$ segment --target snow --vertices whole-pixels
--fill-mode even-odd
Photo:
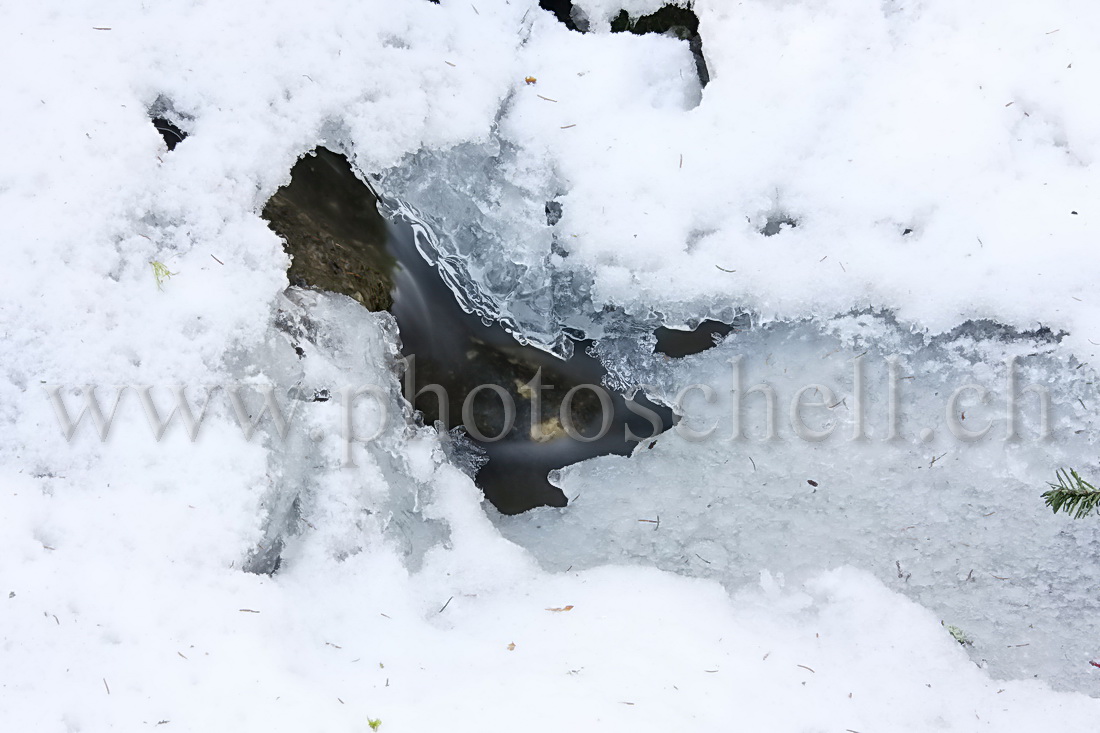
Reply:
[[[1096,529],[1045,513],[1036,494],[1060,460],[1094,468],[1091,369],[1072,371],[1095,354],[1090,206],[1098,123],[1093,98],[1098,10],[1083,2],[1002,3],[994,15],[961,3],[696,2],[711,81],[701,90],[687,45],[672,38],[570,32],[531,2],[122,2],[91,6],[41,2],[8,9],[0,53],[9,80],[0,91],[0,237],[10,270],[0,304],[0,527],[0,729],[29,731],[181,730],[367,730],[371,718],[388,730],[529,728],[849,730],[1086,730],[1098,713],[1088,642],[1095,634]],[[285,290],[287,256],[257,213],[299,156],[321,143],[344,149],[381,190],[425,212],[496,312],[538,343],[558,344],[561,325],[614,336],[614,313],[678,325],[743,308],[773,326],[674,365],[643,359],[644,342],[602,344],[622,380],[675,385],[716,378],[742,344],[760,371],[769,352],[789,371],[782,386],[829,379],[843,395],[844,358],[868,348],[879,388],[884,356],[900,352],[929,384],[907,406],[914,416],[899,448],[785,442],[753,446],[754,479],[741,452],[666,435],[631,459],[599,459],[561,473],[573,507],[503,520],[486,507],[438,434],[408,424],[393,363],[398,336],[392,320],[338,296]],[[910,432],[942,412],[942,393],[973,367],[979,380],[996,380],[1005,354],[1019,354],[1024,379],[1050,381],[1056,418],[1054,442],[916,444]],[[134,388],[149,384],[162,418],[181,383],[197,414],[205,388],[217,386],[196,441],[176,422],[154,441]],[[66,442],[46,390],[55,384],[74,418],[90,384],[107,410],[123,386],[110,436],[101,442],[87,418]],[[285,438],[268,421],[246,442],[223,387],[236,384],[254,412],[264,388],[295,414]],[[937,335],[977,318],[1067,332],[1061,342]],[[158,106],[190,135],[169,153],[148,118]],[[349,441],[342,420],[366,437],[384,410],[390,419],[375,440]],[[778,213],[799,223],[767,239],[757,231]],[[847,314],[872,307],[894,314],[886,327]],[[612,16],[614,3],[580,2],[591,18]],[[563,220],[546,228],[544,203],[561,201]],[[940,622],[961,627],[975,646],[962,648]],[[158,289],[151,260],[175,273]],[[712,415],[692,401],[693,426]],[[661,527],[638,523],[659,509]]]
[[[546,14],[536,19],[518,67],[539,81],[517,91],[500,124],[499,138],[516,152],[503,181],[529,188],[533,198],[555,188],[563,190],[559,243],[569,255],[554,265],[589,279],[593,305],[612,305],[642,315],[655,310],[674,323],[696,319],[723,297],[769,320],[843,314],[854,308],[888,308],[906,322],[939,334],[969,319],[991,318],[1025,330],[1044,325],[1069,332],[1067,346],[1084,357],[1094,356],[1096,315],[1086,263],[1094,233],[1089,209],[1100,112],[1089,94],[1099,53],[1088,38],[1098,22],[1097,9],[1078,3],[1007,3],[991,16],[959,3],[924,3],[918,8],[870,1],[849,3],[697,2],[710,81],[696,107],[697,83],[687,45],[669,38],[570,32]],[[511,225],[505,210],[490,227],[518,262],[545,255],[545,244]],[[800,224],[766,240],[759,232],[770,214],[786,214]],[[615,3],[580,3],[595,18]]]

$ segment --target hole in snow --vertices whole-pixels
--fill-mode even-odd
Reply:
[[[780,213],[769,214],[764,226],[758,231],[765,236],[773,236],[778,234],[782,231],[784,227],[791,228],[796,228],[799,224],[798,220],[786,214]]]
[[[611,21],[611,32],[628,32],[638,35],[653,33],[674,36],[688,43],[696,64],[696,68],[701,85],[705,87],[709,81],[709,73],[703,52],[698,17],[690,7],[683,7],[676,5],[665,5],[653,13],[634,18],[624,9]]]
[[[571,30],[585,32],[589,31],[589,25],[587,17],[582,9],[574,6],[571,0],[540,0],[539,7],[550,12]]]
[[[557,201],[548,201],[545,206],[545,210],[548,226],[555,226],[561,219],[563,211],[562,204]]]
[[[179,127],[170,121],[164,118],[153,118],[152,122],[164,140],[170,152],[181,142],[186,138],[186,133],[182,131]]]
[[[149,109],[148,113],[152,123],[165,142],[170,152],[187,137],[187,133],[177,124],[188,119],[186,115],[176,112],[171,101],[164,97],[159,97]]]
[[[679,358],[703,352],[717,345],[728,333],[748,330],[750,319],[746,316],[736,320],[731,324],[713,320],[705,320],[692,330],[675,329],[662,326],[653,331],[657,341],[654,352],[674,358]]]
[[[405,396],[428,426],[440,422],[445,430],[464,428],[476,450],[486,457],[474,479],[501,513],[514,514],[539,506],[565,506],[565,495],[547,479],[551,471],[601,454],[628,455],[638,442],[626,440],[626,430],[645,440],[673,425],[673,412],[640,396],[629,402],[623,395],[605,390],[603,395],[586,385],[602,385],[606,372],[599,360],[588,353],[591,342],[581,341],[568,362],[532,346],[521,345],[509,331],[462,309],[435,267],[420,250],[432,247],[402,218],[387,219],[380,215],[375,194],[356,174],[344,156],[322,149],[299,160],[291,172],[291,182],[276,192],[264,207],[263,216],[284,239],[293,260],[289,273],[292,283],[342,293],[375,310],[388,309],[398,322],[402,351],[409,363],[404,376]],[[504,405],[514,405],[510,420]]]
[[[709,81],[709,71],[704,57],[698,17],[691,8],[669,4],[645,16],[633,17],[623,8],[611,22],[611,31],[615,33],[628,32],[636,35],[653,34],[671,35],[688,43],[696,64],[696,70],[701,86],[706,86]],[[540,0],[539,7],[552,13],[571,30],[586,33],[590,27],[589,19],[582,9],[574,6],[570,0]]]

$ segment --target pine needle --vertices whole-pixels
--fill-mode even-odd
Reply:
[[[150,264],[152,267],[154,276],[158,290],[163,289],[163,283],[178,273],[171,272],[165,264],[159,261],[151,261]]]
[[[1075,470],[1060,469],[1057,473],[1058,482],[1048,484],[1051,488],[1042,495],[1046,505],[1050,507],[1055,514],[1061,511],[1072,515],[1076,520],[1089,515],[1100,506],[1100,490],[1079,476]]]

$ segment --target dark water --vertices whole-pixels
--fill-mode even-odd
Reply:
[[[750,323],[747,315],[731,324],[713,320],[706,320],[693,330],[688,331],[659,327],[654,331],[657,341],[654,352],[675,358],[680,358],[699,353],[714,347],[719,340],[732,332],[749,329]]]
[[[672,412],[639,396],[633,402],[601,388],[605,368],[587,352],[591,342],[577,342],[573,357],[565,361],[534,347],[521,345],[499,325],[486,325],[479,316],[464,312],[433,266],[420,252],[413,226],[399,218],[389,221],[379,214],[374,193],[357,177],[344,157],[321,148],[295,165],[291,183],[278,191],[267,204],[263,214],[285,241],[295,261],[309,261],[303,279],[311,285],[351,295],[368,307],[391,310],[400,328],[402,352],[411,364],[405,375],[406,396],[430,426],[439,420],[447,430],[464,424],[472,441],[488,459],[476,474],[476,482],[499,511],[512,515],[541,505],[564,506],[567,498],[546,479],[549,471],[598,455],[630,453],[639,440],[649,439],[673,425]],[[508,426],[504,403],[509,400],[516,406],[513,424]],[[577,388],[565,407],[561,407],[571,389]],[[484,385],[494,385],[507,397]]]

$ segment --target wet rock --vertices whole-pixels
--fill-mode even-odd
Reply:
[[[265,205],[262,216],[285,241],[285,249],[293,258],[288,274],[291,284],[336,292],[350,296],[372,311],[387,310],[392,306],[392,270],[396,260],[386,252],[387,231],[385,221],[377,209],[377,200],[366,184],[356,188],[331,183],[354,175],[344,157],[322,148],[299,160],[291,172],[291,182],[277,191]]]
[[[590,457],[611,454],[629,455],[640,439],[649,439],[673,425],[672,412],[639,396],[633,401],[601,387],[607,370],[588,350],[592,343],[579,340],[569,361],[520,342],[502,327],[463,310],[436,268],[419,250],[413,228],[401,220],[388,221],[379,214],[374,194],[343,157],[323,149],[300,160],[292,170],[292,182],[274,194],[262,214],[284,238],[294,261],[288,273],[293,281],[352,296],[369,308],[390,310],[397,322],[405,361],[405,396],[426,425],[439,424],[445,431],[462,426],[478,454],[476,481],[499,512],[514,514],[539,506],[565,506],[565,495],[547,479],[551,471]],[[287,323],[282,326],[296,341],[308,330],[308,324]],[[266,568],[274,562],[266,555],[256,562]]]

